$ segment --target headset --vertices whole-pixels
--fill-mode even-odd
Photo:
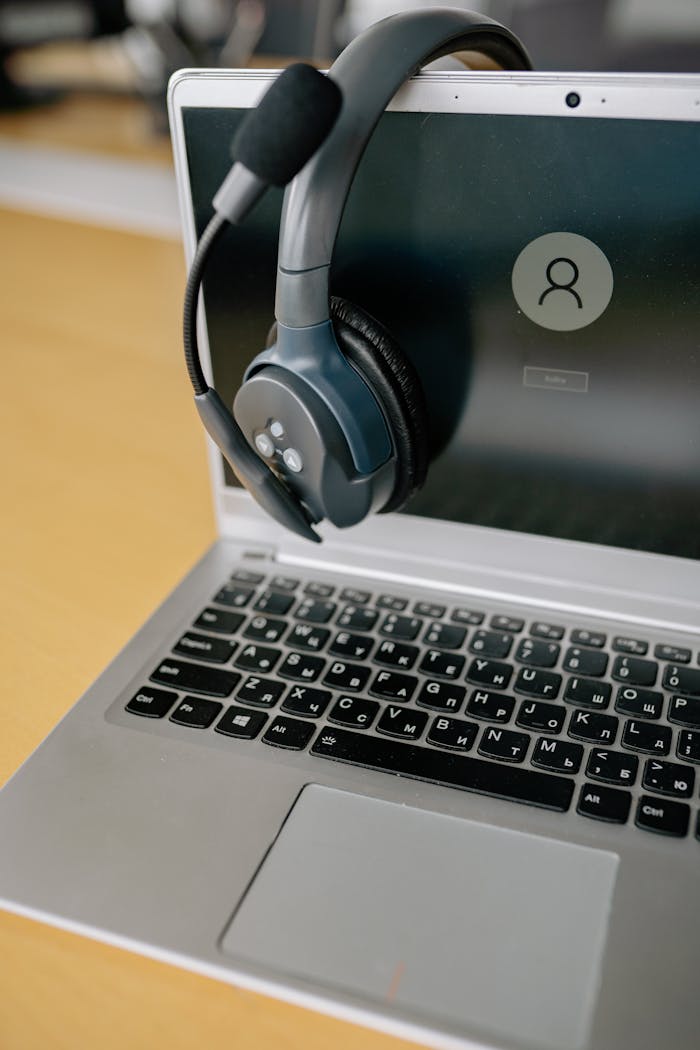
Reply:
[[[350,43],[325,75],[301,63],[285,70],[243,122],[232,142],[233,165],[213,200],[214,214],[200,238],[188,276],[184,308],[185,355],[199,417],[243,485],[275,520],[308,540],[321,542],[313,526],[324,519],[339,527],[352,526],[371,513],[398,510],[421,488],[428,470],[429,427],[425,398],[414,366],[385,328],[359,306],[329,295],[332,252],[351,183],[370,136],[389,101],[405,81],[429,61],[464,50],[481,52],[504,70],[532,69],[526,50],[509,29],[482,15],[444,8],[395,15],[378,22]],[[239,224],[268,186],[286,184],[279,239],[275,318],[268,346],[249,363],[231,411],[204,377],[197,346],[196,314],[203,274],[212,247],[227,224]]]

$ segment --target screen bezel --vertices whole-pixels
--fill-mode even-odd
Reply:
[[[334,558],[334,553],[392,551],[400,558],[437,563],[426,551],[440,551],[439,563],[453,567],[464,563],[465,542],[479,561],[516,569],[525,562],[539,579],[566,571],[568,578],[603,587],[616,581],[629,590],[631,577],[638,578],[640,560],[659,580],[646,594],[668,589],[669,600],[686,595],[682,604],[696,608],[691,620],[700,622],[700,563],[680,558],[462,524],[402,513],[400,530],[395,515],[379,515],[343,532],[322,526],[324,557]],[[576,120],[590,118],[685,121],[700,121],[700,76],[610,74],[431,72],[420,74],[404,85],[387,108],[391,111],[554,116]],[[256,105],[278,70],[184,70],[172,77],[168,99],[180,205],[187,261],[191,261],[196,243],[193,206],[189,185],[182,112],[189,107],[247,108]],[[209,462],[220,534],[234,538],[254,535],[261,543],[291,551],[290,556],[309,557],[310,551],[264,516],[245,491],[226,486],[220,452],[209,442]],[[199,327],[204,371],[211,379],[211,366],[205,320],[200,314]],[[565,99],[572,90],[580,96],[580,104],[572,108]],[[455,580],[448,569],[445,578]],[[684,612],[681,622],[689,623]]]

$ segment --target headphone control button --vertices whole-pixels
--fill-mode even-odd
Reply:
[[[278,420],[273,420],[270,425],[269,429],[273,437],[279,439],[284,435],[284,427],[282,423]]]
[[[287,448],[283,453],[283,460],[288,469],[294,473],[300,473],[303,467],[303,461],[299,452],[293,448]]]
[[[260,454],[266,457],[271,457],[274,453],[275,450],[273,442],[269,435],[263,432],[261,432],[255,435],[254,441],[256,448]]]

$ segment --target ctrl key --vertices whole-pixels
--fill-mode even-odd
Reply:
[[[177,692],[168,690],[145,687],[135,694],[125,707],[127,711],[134,714],[150,718],[163,718],[168,712],[177,698]]]
[[[687,833],[690,812],[690,808],[687,804],[666,800],[646,795],[642,795],[639,801],[635,821],[637,826],[646,830],[677,837],[684,837]]]

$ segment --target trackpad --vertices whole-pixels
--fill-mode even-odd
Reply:
[[[537,1047],[573,1050],[585,1044],[595,1008],[618,855],[503,829],[313,785],[304,789],[221,941],[224,952],[274,971],[365,996],[381,1005],[400,1005],[418,1021],[435,1021],[473,1035],[508,1037]]]

